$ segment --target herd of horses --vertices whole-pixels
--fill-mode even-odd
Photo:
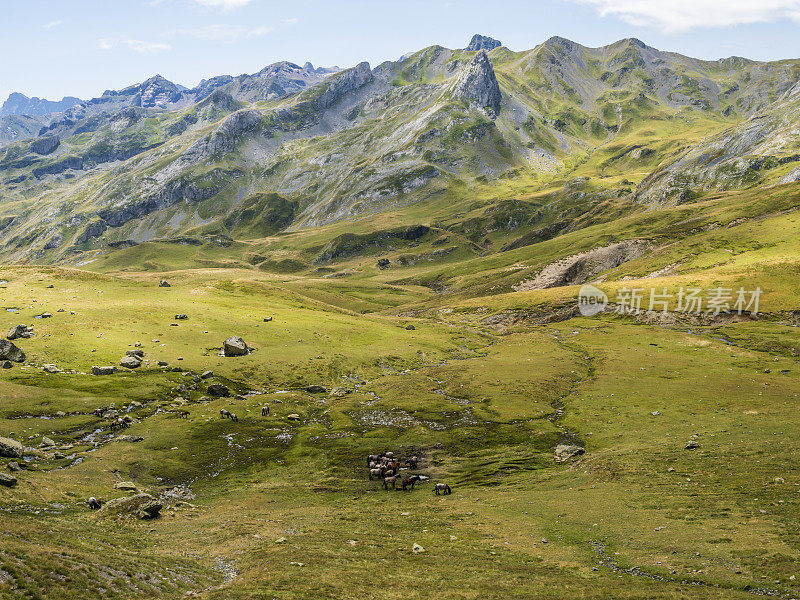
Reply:
[[[412,475],[407,472],[418,468],[420,461],[419,457],[414,456],[403,459],[397,458],[391,450],[383,453],[369,455],[367,459],[370,480],[378,479],[385,490],[389,490],[389,485],[393,490],[402,491],[413,490],[416,483],[423,481],[428,478],[420,475]],[[448,484],[438,483],[433,487],[436,495],[452,493]]]

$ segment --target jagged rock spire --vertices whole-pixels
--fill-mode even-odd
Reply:
[[[490,51],[503,45],[500,41],[487,36],[475,34],[472,39],[466,50],[471,51],[477,51],[481,50]]]
[[[501,92],[491,63],[485,51],[479,51],[467,67],[463,69],[456,80],[455,87],[455,94],[495,114],[499,113],[501,100]]]

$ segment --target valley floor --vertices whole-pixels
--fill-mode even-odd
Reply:
[[[332,287],[324,297],[294,278],[251,271],[218,269],[108,275],[45,267],[0,268],[0,306],[7,325],[32,323],[35,337],[14,341],[27,353],[27,363],[0,372],[0,437],[12,437],[27,446],[26,459],[0,458],[0,473],[10,461],[26,462],[15,487],[0,487],[0,598],[198,598],[709,598],[796,597],[800,592],[800,418],[800,333],[794,321],[771,317],[735,323],[659,326],[610,315],[545,324],[485,319],[501,308],[482,298],[404,314],[402,302],[420,303],[420,291],[375,283]],[[411,491],[386,491],[368,476],[367,455],[384,451],[423,457],[418,472],[430,478]],[[124,481],[163,499],[162,516],[152,521],[88,510],[87,497],[107,500],[132,494],[114,487]],[[146,355],[142,367],[105,376],[90,375],[92,366],[115,365],[138,343]],[[240,335],[255,351],[244,357],[220,357],[223,339]],[[122,432],[109,431],[110,420],[93,412],[111,406],[134,422]],[[583,445],[587,453],[558,465],[553,448],[562,443]],[[207,389],[212,382],[227,385],[237,397],[211,398]],[[364,314],[351,308],[366,303],[391,307]],[[432,484],[449,483],[454,493],[437,497]],[[220,418],[221,408],[237,413],[238,421]],[[326,394],[305,391],[309,385],[325,385]],[[192,376],[210,370],[214,376],[197,382]],[[55,364],[61,372],[44,373],[44,364]]]

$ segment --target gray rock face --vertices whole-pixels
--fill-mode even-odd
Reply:
[[[159,287],[171,287],[171,286],[167,280],[161,280],[159,283]]]
[[[792,183],[800,181],[800,167],[796,167],[780,180],[780,184]]]
[[[60,146],[60,140],[58,136],[45,136],[33,140],[30,145],[30,151],[37,154],[44,155],[48,155],[55,151]]]
[[[485,52],[481,51],[474,57],[470,63],[460,74],[456,80],[454,91],[456,95],[495,113],[499,113],[501,100],[501,92],[492,66]]]
[[[49,374],[56,374],[61,372],[61,370],[57,365],[51,364],[45,364],[43,367],[43,371]]]
[[[249,348],[242,338],[237,336],[232,336],[224,341],[223,346],[223,354],[228,357],[243,356],[249,354]]]
[[[326,109],[334,104],[345,95],[363,86],[373,80],[372,72],[368,62],[362,62],[353,68],[331,77],[328,82],[327,89],[316,98],[315,105],[318,109]]]
[[[0,457],[15,458],[22,458],[24,450],[23,445],[18,441],[11,438],[0,437]]]
[[[160,515],[160,511],[164,505],[160,501],[154,499],[142,505],[138,513],[137,514],[138,518],[145,520],[154,519]]]
[[[555,459],[556,463],[562,463],[576,456],[582,455],[586,452],[584,448],[576,445],[559,444],[555,449]]]
[[[466,50],[471,51],[478,51],[483,50],[488,52],[498,47],[502,46],[502,43],[498,40],[478,34],[475,34],[472,39]]]
[[[10,341],[6,340],[0,340],[0,360],[6,360],[21,363],[25,361],[26,357],[23,351]]]
[[[157,516],[161,508],[161,504],[151,495],[146,493],[138,493],[133,496],[113,499],[104,504],[100,512],[101,515],[108,516],[134,514],[140,518],[154,518],[151,516],[145,517],[141,517],[141,513],[145,512],[149,515],[154,514]],[[153,504],[159,504],[156,510]]]

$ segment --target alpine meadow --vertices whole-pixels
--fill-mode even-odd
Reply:
[[[341,68],[280,61],[250,75],[214,75],[189,88],[160,75],[89,99],[48,100],[13,92],[0,110],[0,542],[0,598],[9,600],[254,599],[732,599],[800,598],[800,58],[700,60],[629,37],[597,48],[554,36],[519,52],[469,29],[456,50],[435,44],[386,62]],[[233,18],[239,2],[195,2],[218,19]],[[136,39],[101,44],[137,51]],[[166,0],[147,9],[164,10],[184,0]],[[156,44],[146,60],[167,60]]]

